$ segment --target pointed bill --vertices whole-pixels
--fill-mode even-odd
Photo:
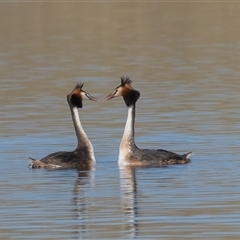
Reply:
[[[110,94],[102,100],[100,101],[103,102],[104,102],[109,100],[115,97],[115,92],[114,92]]]

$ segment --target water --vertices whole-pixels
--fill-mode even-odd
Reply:
[[[239,93],[240,33],[239,5],[234,3],[99,3],[0,3],[1,34],[0,47],[1,144],[0,173],[0,239],[193,239],[240,239],[239,197],[240,193],[239,180],[240,118],[239,109],[240,97]],[[93,171],[79,172],[72,170],[53,171],[28,169],[28,156],[40,158],[58,150],[73,150],[77,144],[67,103],[66,96],[78,82],[85,82],[84,89],[94,96],[103,98],[119,85],[121,76],[129,76],[133,81],[133,87],[142,93],[137,105],[136,128],[136,144],[142,148],[162,148],[180,153],[191,151],[195,153],[191,164],[158,168],[119,169],[117,164],[118,148],[126,119],[127,109],[121,97],[105,103],[85,101],[79,113],[83,125],[94,146],[97,164]]]

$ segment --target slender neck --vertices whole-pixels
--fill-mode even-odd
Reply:
[[[79,116],[78,109],[77,107],[74,107],[69,104],[71,112],[73,122],[77,138],[78,144],[76,150],[84,149],[88,148],[87,149],[91,150],[93,149],[92,145],[85,132],[81,124]]]
[[[122,147],[131,147],[135,146],[134,136],[134,132],[135,114],[135,103],[128,107],[128,114],[126,123],[121,144]]]

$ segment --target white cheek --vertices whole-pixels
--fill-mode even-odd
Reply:
[[[123,96],[122,95],[122,90],[123,89],[119,88],[115,95],[115,97]]]
[[[79,93],[81,94],[81,98],[84,99],[88,99],[85,93],[83,92]]]

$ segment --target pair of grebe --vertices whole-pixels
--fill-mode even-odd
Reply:
[[[145,149],[140,149],[136,146],[134,138],[135,108],[136,103],[140,96],[140,93],[131,86],[131,80],[127,77],[121,77],[121,85],[114,89],[112,93],[102,100],[103,102],[119,96],[122,96],[128,108],[128,115],[122,139],[120,145],[118,162],[119,166],[158,166],[172,164],[183,164],[190,163],[191,152],[181,155],[168,151],[160,149],[155,150]],[[40,160],[33,159],[29,165],[32,168],[81,168],[86,167],[86,168],[94,166],[96,162],[95,159],[93,147],[84,130],[81,124],[78,112],[78,108],[82,108],[82,99],[88,99],[94,101],[101,102],[82,89],[83,84],[77,84],[71,93],[67,95],[67,99],[70,109],[77,137],[78,143],[77,148],[71,152],[66,152],[60,151],[49,155]]]

